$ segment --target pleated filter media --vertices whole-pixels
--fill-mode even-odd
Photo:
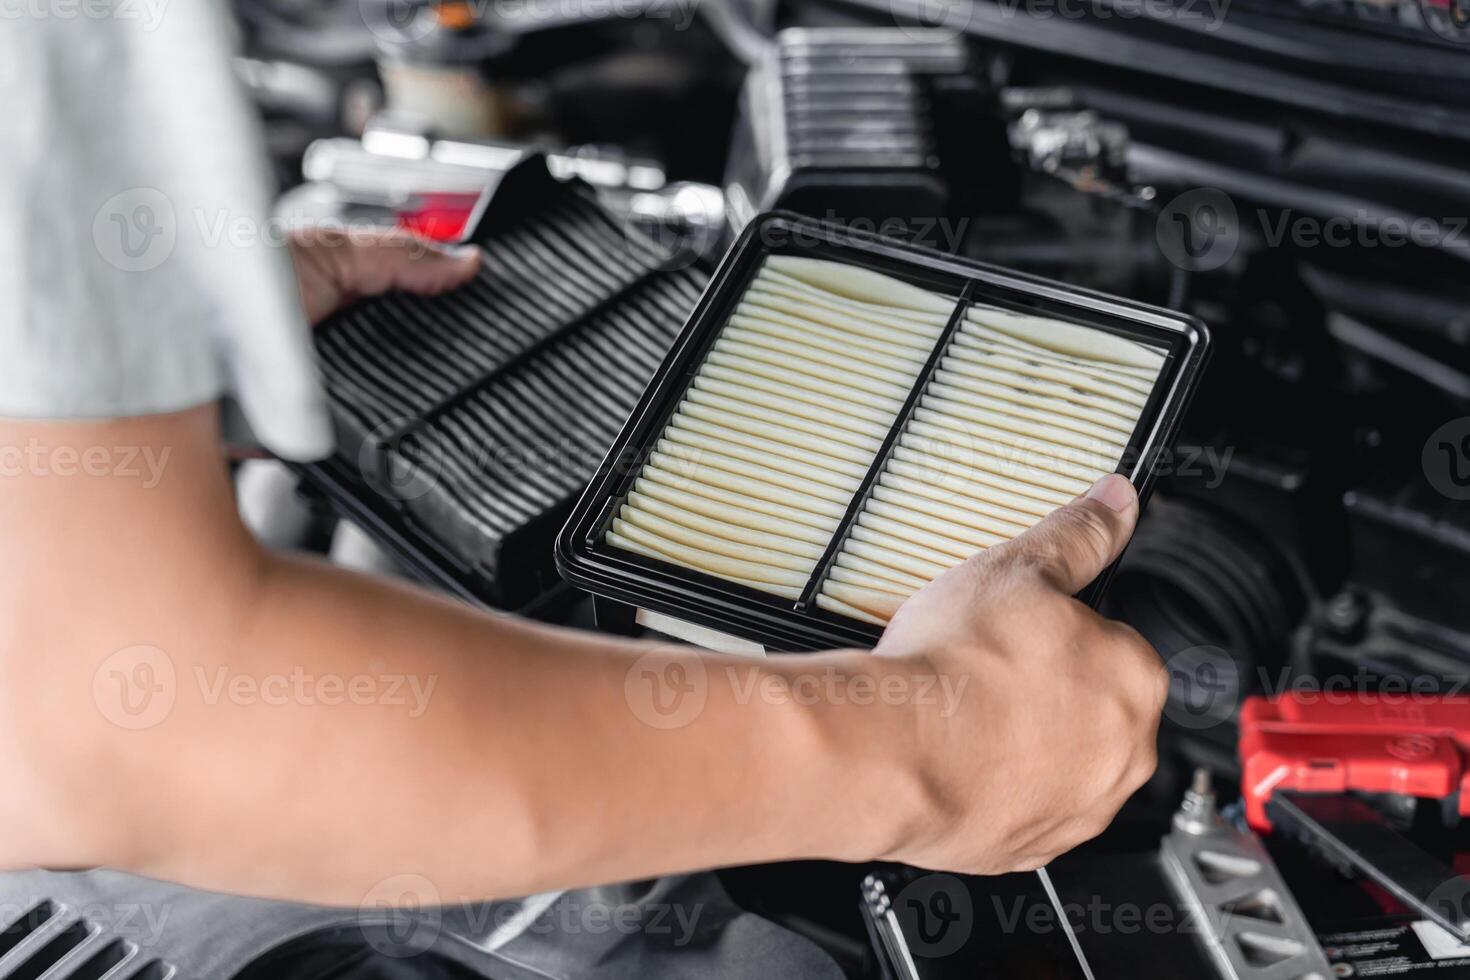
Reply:
[[[538,161],[507,174],[475,230],[485,255],[477,276],[464,287],[434,297],[394,292],[357,303],[323,324],[315,335],[339,433],[340,457],[334,466],[307,471],[337,495],[355,497],[354,519],[371,509],[391,545],[406,539],[471,585],[476,599],[519,608],[558,582],[551,558],[554,535],[667,353],[710,277],[701,265],[671,262],[671,250],[626,230],[584,187],[554,181]]]
[[[1014,537],[1119,465],[1166,360],[1164,351],[1103,330],[968,301],[857,266],[825,259],[769,254],[724,323],[613,516],[604,541],[617,549],[706,573],[794,603],[808,595],[818,608],[865,623],[882,626],[906,598],[940,573],[990,546]]]

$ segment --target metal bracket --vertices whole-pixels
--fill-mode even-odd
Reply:
[[[1202,937],[1222,976],[1230,980],[1327,980],[1334,975],[1306,919],[1259,838],[1253,832],[1241,832],[1218,815],[1208,772],[1200,769],[1161,845],[1161,864],[1172,888],[1199,921]]]

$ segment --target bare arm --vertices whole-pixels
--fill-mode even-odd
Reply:
[[[239,522],[223,461],[213,405],[172,415],[106,422],[0,422],[0,827],[0,866],[106,864],[214,889],[355,905],[388,878],[421,875],[443,901],[473,900],[713,866],[804,857],[903,860],[932,867],[991,872],[1034,866],[1099,831],[1149,771],[1164,686],[1156,655],[1132,632],[1103,620],[1069,597],[1118,554],[1138,515],[1128,484],[1109,480],[1024,535],[947,572],[902,608],[875,651],[748,660],[566,631],[487,614],[410,587],[259,549]],[[397,285],[433,293],[473,274],[474,258],[332,246],[297,250],[304,305],[317,317],[352,296]]]
[[[686,726],[666,731],[644,722],[624,690],[629,669],[650,647],[494,617],[408,587],[258,550],[236,520],[211,407],[176,415],[106,423],[3,423],[0,444],[59,446],[140,447],[139,458],[168,459],[156,486],[122,475],[23,475],[0,483],[0,522],[8,529],[0,585],[15,612],[1,628],[6,725],[17,734],[0,773],[30,769],[31,794],[12,796],[5,825],[28,827],[30,845],[10,860],[66,863],[109,862],[151,874],[234,891],[355,903],[382,877],[407,872],[426,874],[446,896],[505,895],[725,863],[820,854],[857,858],[883,850],[881,820],[868,831],[831,835],[830,801],[838,796],[873,812],[895,773],[859,779],[858,758],[882,759],[881,740],[904,740],[900,712],[847,744],[834,741],[809,707],[755,695],[738,705],[748,660],[707,659],[707,704]],[[779,678],[788,662],[775,661],[761,672]],[[726,665],[743,673],[727,684]]]
[[[0,865],[104,863],[217,889],[354,905],[387,876],[422,874],[445,900],[505,895],[703,867],[800,857],[893,858],[953,869],[996,871],[1036,864],[1097,832],[1150,770],[1160,694],[1158,667],[1146,645],[1067,598],[1120,548],[1133,519],[1093,500],[1076,503],[1021,539],[948,573],[910,602],[873,656],[854,652],[749,661],[573,633],[486,614],[415,589],[260,550],[238,524],[211,407],[174,415],[105,423],[0,423],[0,445],[33,447],[27,470],[0,480],[0,526],[7,528],[0,582],[9,609],[0,630],[0,824]],[[66,447],[166,461],[155,485],[147,476],[59,474]],[[668,717],[649,712],[646,672],[684,687],[691,702]]]

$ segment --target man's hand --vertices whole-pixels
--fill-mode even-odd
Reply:
[[[359,298],[398,289],[432,296],[463,285],[473,278],[480,265],[480,251],[472,246],[448,250],[404,232],[386,231],[377,236],[313,229],[292,234],[289,244],[305,313],[313,325]]]
[[[1138,500],[1129,482],[1114,474],[1019,537],[980,554],[936,579],[898,610],[875,652],[924,668],[942,677],[970,679],[956,713],[945,719],[933,711],[918,713],[916,739],[927,813],[917,819],[914,838],[900,842],[893,858],[926,867],[986,874],[1033,869],[1103,831],[1124,802],[1155,771],[1155,735],[1169,682],[1156,651],[1130,627],[1106,620],[1072,597],[1119,555],[1138,518]]]

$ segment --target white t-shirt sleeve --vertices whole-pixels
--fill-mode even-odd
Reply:
[[[232,72],[232,25],[218,0],[137,0],[131,3],[26,5],[0,23],[0,274],[0,416],[60,419],[101,418],[172,412],[224,398],[227,421],[245,421],[259,443],[282,457],[299,460],[324,457],[333,447],[329,413],[281,230],[267,219],[273,190],[258,124]]]

